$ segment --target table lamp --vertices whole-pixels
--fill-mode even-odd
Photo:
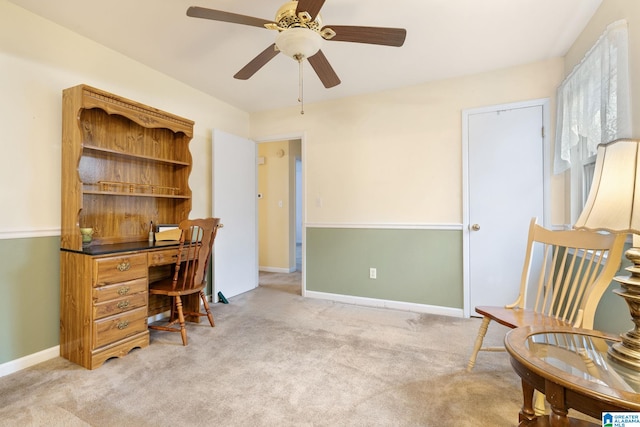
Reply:
[[[613,290],[626,301],[635,327],[622,335],[622,342],[614,344],[609,350],[609,356],[616,361],[635,370],[640,370],[640,248],[636,247],[636,238],[640,233],[640,177],[639,170],[640,140],[620,139],[598,146],[594,175],[591,189],[583,211],[573,227],[577,229],[602,230],[614,233],[634,233],[634,246],[624,254],[634,265],[625,269],[632,275],[615,277],[614,280],[620,284],[622,289]]]

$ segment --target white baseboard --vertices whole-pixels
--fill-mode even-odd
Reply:
[[[455,317],[464,317],[462,309],[405,302],[378,299],[365,297],[361,297],[321,292],[306,290],[305,297],[315,298],[357,305],[392,309],[406,311]]]
[[[40,363],[54,358],[60,356],[60,346],[56,346],[51,348],[10,361],[0,365],[0,377],[2,377],[19,371]],[[148,318],[148,323],[151,323],[167,317],[170,315],[170,311],[165,311],[167,312],[157,314]]]
[[[10,361],[0,365],[0,377],[2,377],[19,371],[40,363],[54,358],[60,355],[60,346],[56,346],[51,348]]]
[[[295,267],[292,269],[286,268],[274,267],[260,266],[258,271],[277,273],[291,273],[296,271]]]

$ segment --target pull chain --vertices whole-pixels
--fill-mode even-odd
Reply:
[[[304,116],[304,101],[303,96],[304,98],[303,89],[303,61],[304,57],[302,55],[298,54],[293,57],[298,61],[299,65],[299,96],[298,101],[301,105],[301,109],[300,114]]]

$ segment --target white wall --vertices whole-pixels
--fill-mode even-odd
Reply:
[[[550,98],[553,118],[555,107],[555,90],[563,76],[563,59],[557,58],[531,64],[464,77],[428,83],[416,86],[336,101],[306,105],[304,117],[294,108],[251,114],[251,137],[257,139],[304,130],[306,146],[305,162],[306,208],[306,223],[316,223],[374,225],[379,224],[460,224],[462,220],[462,154],[461,149],[462,129],[461,114],[464,109],[541,98]],[[563,182],[555,176],[552,180],[552,222],[561,224],[563,212]]]
[[[7,238],[58,233],[60,225],[60,169],[61,95],[62,89],[84,83],[151,106],[182,116],[195,121],[194,136],[190,146],[194,162],[190,183],[193,193],[193,205],[192,216],[210,215],[211,151],[211,129],[215,127],[242,136],[248,136],[249,118],[248,114],[181,83],[167,76],[39,17],[4,0],[0,0],[0,128],[2,132],[2,155],[0,159],[0,199],[4,207],[0,210],[0,238]]]

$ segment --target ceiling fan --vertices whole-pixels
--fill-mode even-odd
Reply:
[[[399,28],[336,25],[324,26],[319,12],[326,0],[298,0],[287,2],[279,8],[274,21],[222,11],[193,6],[188,8],[186,16],[265,28],[278,31],[277,40],[258,55],[233,76],[237,79],[247,80],[272,59],[281,52],[301,63],[306,58],[325,87],[330,88],[340,84],[340,80],[320,48],[323,40],[373,44],[399,47],[403,45],[407,30]]]

